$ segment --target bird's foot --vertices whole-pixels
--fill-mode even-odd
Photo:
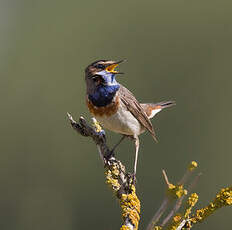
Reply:
[[[108,150],[106,154],[104,156],[104,166],[105,168],[108,164],[109,166],[109,162],[114,158],[114,152],[112,150]]]
[[[115,156],[114,151],[115,150],[109,150],[105,156],[106,159],[108,160],[113,157]]]
[[[137,179],[136,178],[136,174],[133,173],[132,175],[132,179],[133,185],[136,185]]]
[[[129,176],[131,180],[131,184],[136,185],[137,179],[136,178],[136,174],[134,173],[130,174]]]

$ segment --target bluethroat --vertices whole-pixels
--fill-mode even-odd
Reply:
[[[132,93],[126,88],[116,81],[116,76],[122,73],[114,69],[123,61],[100,60],[92,63],[85,70],[85,77],[87,89],[87,95],[86,99],[88,108],[90,112],[100,123],[103,127],[115,132],[123,135],[119,142],[113,147],[112,152],[118,146],[125,137],[132,137],[135,142],[135,150],[134,177],[136,174],[139,146],[139,135],[147,130],[156,142],[156,136],[150,119],[163,109],[175,105],[175,101],[165,101],[157,103],[139,103]]]

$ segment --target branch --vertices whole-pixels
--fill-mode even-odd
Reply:
[[[147,230],[152,230],[161,217],[168,207],[172,200],[170,196],[165,196],[162,202],[160,207],[155,214],[147,227]],[[167,188],[167,190],[170,184],[168,178],[168,177],[165,170],[162,170],[162,172],[164,177],[165,183],[166,181]]]
[[[136,194],[136,190],[132,174],[127,173],[124,165],[120,161],[116,159],[113,153],[106,144],[106,140],[105,133],[97,121],[93,117],[93,125],[91,126],[87,123],[83,117],[80,117],[78,124],[69,113],[67,114],[72,127],[76,131],[83,136],[92,138],[96,145],[105,168],[106,182],[111,188],[119,201],[122,212],[123,223],[120,230],[137,230],[140,218],[140,202]],[[185,211],[179,214],[176,214],[182,204],[184,198],[188,191],[184,189],[184,185],[187,181],[193,170],[197,167],[197,163],[193,161],[180,181],[175,185],[169,182],[168,177],[164,169],[163,172],[162,170],[167,187],[166,193],[163,202],[151,221],[146,230],[174,230],[191,229],[196,224],[203,221],[214,212],[222,207],[232,205],[232,187],[228,187],[223,189],[217,194],[215,199],[202,209],[196,210],[195,214],[191,214],[193,208],[198,200],[198,196],[196,193],[192,193],[187,199]],[[156,225],[174,199],[176,202],[171,210],[159,225]],[[198,174],[188,187],[189,192],[196,184],[201,174]]]
[[[135,186],[133,182],[133,176],[126,172],[125,166],[118,160],[114,156],[114,154],[110,150],[106,143],[106,139],[104,130],[102,130],[98,122],[93,117],[93,126],[88,125],[84,118],[80,116],[79,123],[76,122],[68,112],[68,117],[72,127],[76,131],[83,136],[87,137],[91,137],[97,146],[100,156],[104,164],[105,168],[106,182],[112,189],[119,201],[122,212],[123,223],[120,230],[137,230],[140,218],[140,202],[136,194],[136,190]]]
[[[168,215],[163,221],[161,225],[162,227],[166,225],[174,215],[180,208],[185,197],[186,196],[183,196],[179,198],[176,202],[173,208]],[[199,179],[199,178],[201,175],[201,173],[199,173],[194,179],[188,187],[187,189],[188,193],[190,192],[197,183]],[[190,175],[188,171],[187,171],[185,175],[184,175],[181,181],[182,182],[186,182],[187,178],[186,174],[188,174],[188,178]],[[184,181],[183,179],[184,177],[185,179]]]
[[[187,194],[187,190],[185,188],[184,190],[184,185],[187,181],[187,180],[197,166],[197,163],[193,160],[187,169],[181,180],[175,185],[169,182],[168,177],[165,171],[166,170],[162,170],[167,187],[166,193],[162,203],[160,207],[150,222],[147,228],[147,230],[157,229],[161,229],[170,221],[174,214],[178,211],[181,206],[182,202],[184,198]],[[164,219],[160,225],[156,225],[169,206],[174,200],[177,200],[173,208],[170,212]],[[190,189],[196,184],[196,180],[187,188]]]
[[[223,207],[232,205],[232,187],[226,187],[228,188],[224,188],[217,194],[215,199],[210,204],[203,208],[196,211],[195,214],[191,214],[193,208],[196,204],[198,200],[198,196],[196,193],[192,193],[188,198],[186,205],[185,211],[181,214],[181,213],[174,216],[170,225],[166,228],[164,229],[169,230],[174,230],[191,229],[194,225],[203,221],[209,216],[211,215],[217,210]]]
[[[204,221],[207,217],[211,215],[217,210],[223,207],[232,205],[232,187],[222,188],[221,190],[216,196],[214,200],[211,202],[205,207],[196,211],[190,219],[191,223],[194,224]]]

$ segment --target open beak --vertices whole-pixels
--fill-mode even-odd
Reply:
[[[116,74],[124,74],[121,72],[119,72],[114,69],[121,63],[127,60],[124,60],[126,59],[122,60],[121,60],[107,66],[105,70],[111,73]]]

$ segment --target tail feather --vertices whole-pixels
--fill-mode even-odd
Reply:
[[[163,109],[166,108],[170,107],[174,105],[176,105],[175,101],[161,101],[163,102],[155,103],[147,103],[141,104],[142,107],[145,111],[149,119],[153,117],[159,112]]]
[[[163,110],[163,108],[165,108],[170,107],[174,105],[176,105],[175,101],[162,101],[164,102],[154,103],[156,104],[152,104],[150,105],[157,106],[161,106]]]

